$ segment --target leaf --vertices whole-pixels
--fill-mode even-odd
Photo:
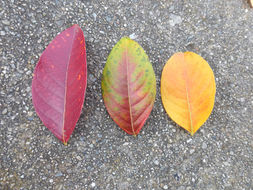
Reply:
[[[190,132],[193,135],[208,118],[212,111],[214,105],[216,88],[215,83],[214,75],[212,70],[206,61],[200,56],[192,52],[186,52],[184,53],[177,53],[172,56],[168,61],[164,67],[162,74],[161,81],[161,93],[162,101],[166,111],[171,118],[173,120],[179,125]]]
[[[253,8],[253,0],[248,0],[249,3],[251,8]]]
[[[75,24],[55,37],[42,54],[38,63],[35,69],[32,84],[32,98],[35,109],[38,115],[46,127],[59,139],[65,144],[66,144],[70,137],[80,116],[80,115],[84,100],[87,80],[86,52],[84,35],[80,27]]]
[[[149,61],[148,57],[140,45],[136,42],[127,37],[124,37],[115,45],[109,55],[103,72],[102,83],[102,94],[106,108],[112,118],[123,130],[132,135],[137,135],[140,131],[149,115],[153,107],[156,93],[156,81],[154,72],[151,64]]]

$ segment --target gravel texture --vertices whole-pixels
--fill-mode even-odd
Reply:
[[[189,190],[242,189],[249,190],[253,188],[253,11],[245,0],[120,0],[84,0],[80,1],[70,0],[0,0],[0,144],[0,190],[15,189],[30,190],[45,189],[65,190],[78,189],[168,189]],[[87,46],[88,84],[84,107],[80,118],[67,146],[63,145],[42,123],[34,111],[31,98],[31,84],[33,70],[43,50],[58,33],[76,23],[83,29]],[[114,123],[107,112],[102,100],[100,84],[102,71],[109,53],[118,40],[124,36],[129,36],[140,44],[149,56],[157,77],[157,95],[154,109],[140,133],[137,137],[129,136]],[[179,51],[194,51],[206,59],[214,71],[217,87],[216,102],[211,116],[204,125],[193,137],[170,119],[163,108],[160,95],[160,79],[162,68],[170,56]]]

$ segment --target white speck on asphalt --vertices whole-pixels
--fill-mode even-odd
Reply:
[[[135,40],[137,37],[138,36],[134,33],[133,33],[129,35],[130,39],[131,39]]]
[[[93,182],[91,184],[92,189],[93,188],[97,185]]]
[[[181,24],[182,20],[182,18],[178,15],[172,14],[170,15],[169,24],[172,26],[174,26],[178,24]]]
[[[7,108],[5,108],[2,112],[3,115],[7,113]]]
[[[157,160],[155,160],[154,163],[155,165],[159,165],[159,161]]]
[[[207,145],[204,141],[202,144],[202,149],[206,149],[207,147]]]
[[[6,34],[5,31],[0,31],[0,35],[3,36]]]

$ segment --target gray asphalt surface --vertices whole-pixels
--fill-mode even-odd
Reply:
[[[14,189],[30,190],[45,189],[67,190],[76,189],[151,189],[206,190],[224,189],[249,190],[253,188],[253,11],[244,0],[148,0],[86,0],[80,1],[70,0],[66,1],[56,0],[0,0],[0,142],[0,188],[5,190]],[[88,84],[84,107],[80,118],[67,146],[63,145],[42,123],[34,111],[31,98],[31,84],[33,70],[43,50],[58,33],[76,23],[81,27],[85,35],[87,47]],[[137,137],[129,136],[114,123],[107,112],[103,103],[100,85],[102,71],[109,53],[118,40],[124,36],[129,36],[140,44],[146,51],[154,68],[157,79],[157,95],[154,109],[140,133]],[[162,68],[171,55],[179,51],[192,51],[199,54],[208,61],[214,72],[217,86],[216,102],[211,116],[204,125],[193,137],[170,119],[163,108],[160,95],[160,79]]]

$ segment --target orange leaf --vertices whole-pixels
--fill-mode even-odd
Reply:
[[[212,111],[214,104],[216,88],[215,82],[214,75],[212,70],[206,61],[200,56],[192,52],[186,52],[184,53],[177,53],[172,56],[168,61],[164,67],[162,74],[161,81],[161,93],[162,101],[166,111],[171,118],[173,120],[179,125],[188,131],[193,135],[208,118]]]

